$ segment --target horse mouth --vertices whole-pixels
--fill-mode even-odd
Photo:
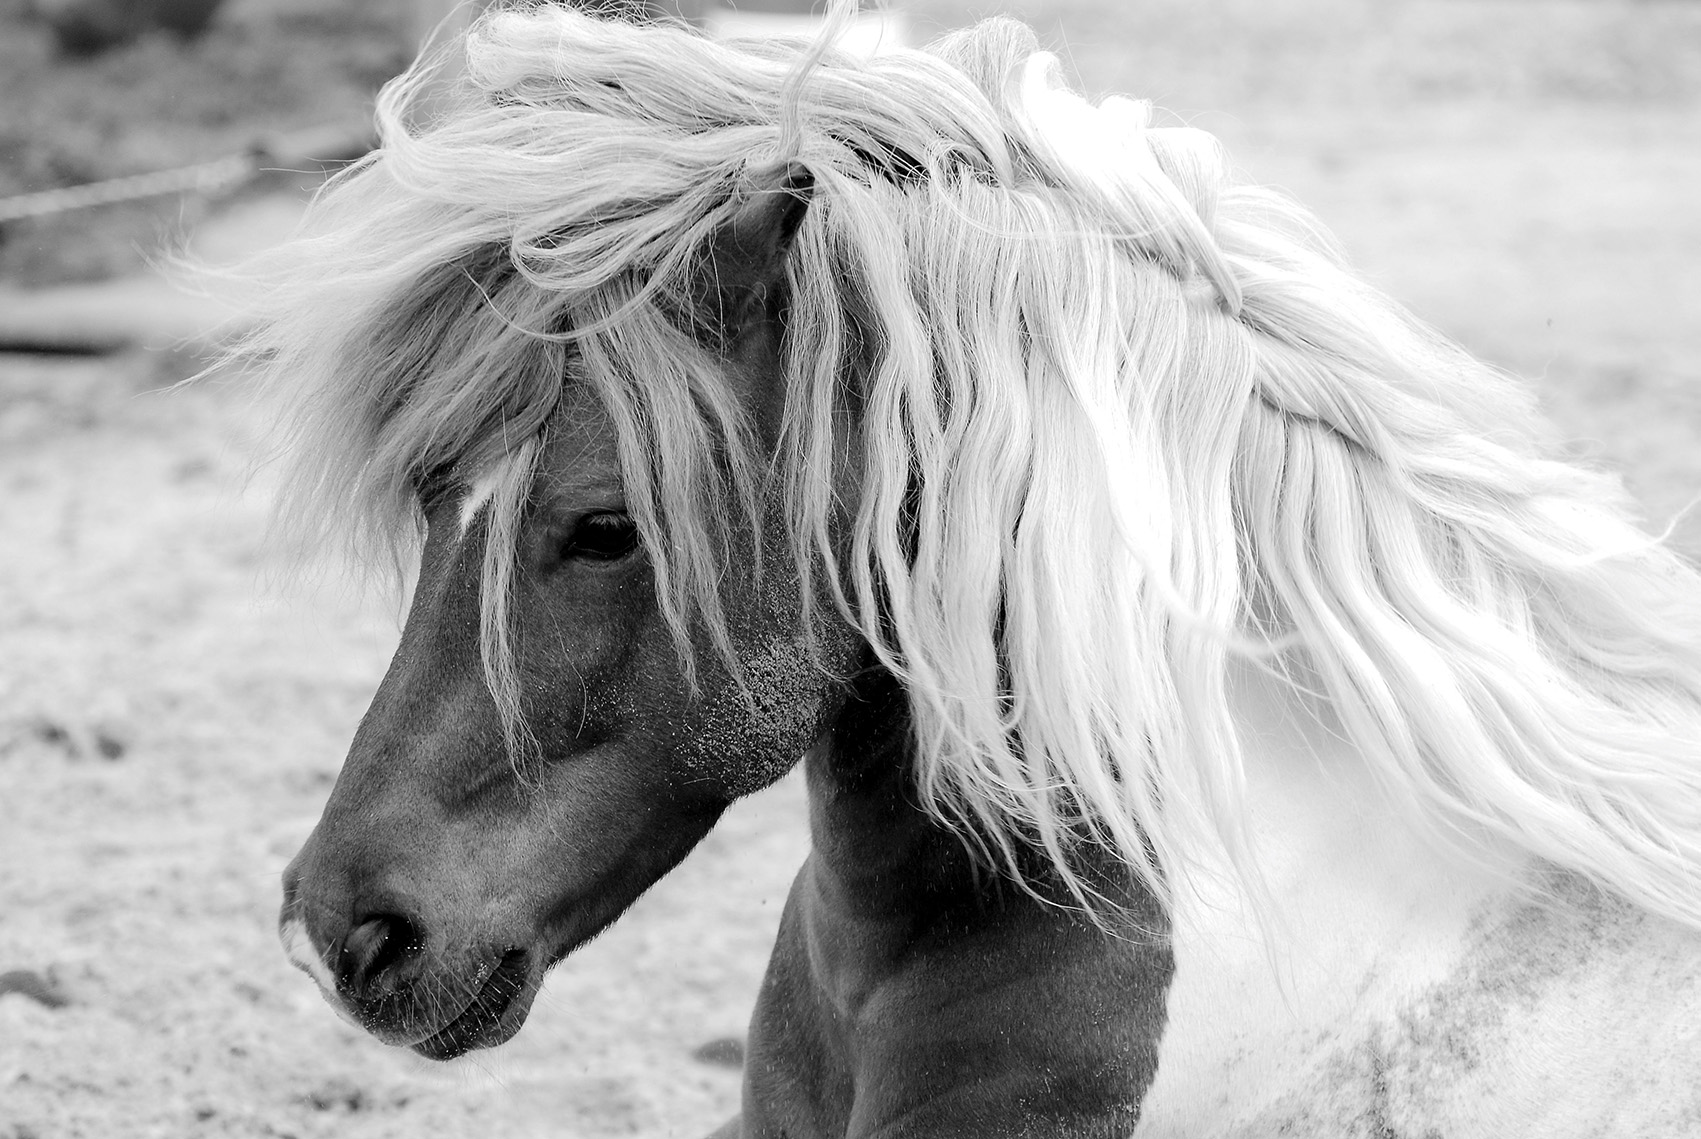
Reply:
[[[529,960],[525,949],[509,949],[463,1010],[449,1023],[428,1037],[408,1046],[425,1058],[442,1061],[453,1059],[475,1049],[499,1045],[513,1036],[524,1022],[526,1009],[522,1007],[518,1016],[511,1019],[508,1015],[520,997],[529,995]]]

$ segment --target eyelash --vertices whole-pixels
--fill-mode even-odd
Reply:
[[[629,515],[621,512],[601,512],[583,516],[563,544],[561,555],[565,558],[609,562],[620,560],[634,552],[642,542],[635,523]]]

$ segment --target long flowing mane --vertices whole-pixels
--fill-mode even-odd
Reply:
[[[469,38],[464,76],[418,69],[381,98],[382,149],[322,195],[307,235],[276,258],[265,318],[247,342],[295,409],[291,516],[405,547],[419,528],[419,488],[445,476],[492,489],[483,632],[487,677],[511,721],[518,716],[504,611],[516,521],[563,384],[592,384],[616,422],[626,483],[682,653],[694,620],[716,628],[730,522],[782,485],[808,596],[824,584],[911,696],[917,788],[929,807],[1003,853],[1038,842],[1068,876],[1077,842],[1102,843],[1166,897],[1212,843],[1252,877],[1242,755],[1225,688],[1230,657],[1248,656],[1278,671],[1300,699],[1315,685],[1392,802],[1435,837],[1473,857],[1521,851],[1575,870],[1657,912],[1701,926],[1701,575],[1634,525],[1613,480],[1546,456],[1543,426],[1525,389],[1473,359],[1349,273],[1316,221],[1278,193],[1232,182],[1216,141],[1198,130],[1157,126],[1147,103],[1073,95],[1023,26],[993,20],[922,50],[853,58],[817,43],[717,43],[685,29],[609,23],[551,6],[485,17]],[[791,258],[785,441],[771,470],[708,353],[677,327],[707,241],[746,193],[751,168],[801,161],[817,186]],[[845,472],[844,423],[861,481],[849,546],[828,532]]]

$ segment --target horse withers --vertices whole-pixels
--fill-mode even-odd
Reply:
[[[731,803],[805,762],[814,848],[794,883],[750,1029],[742,1115],[717,1134],[753,1137],[1679,1134],[1698,1114],[1701,576],[1633,528],[1608,481],[1545,456],[1528,393],[1416,323],[1340,267],[1304,211],[1266,190],[1232,184],[1208,135],[1152,125],[1145,104],[1073,96],[1021,26],[994,20],[922,50],[858,56],[808,42],[718,43],[681,28],[623,25],[548,6],[487,16],[471,31],[459,93],[418,123],[408,109],[433,76],[404,76],[380,101],[384,145],[323,195],[303,239],[276,256],[269,312],[247,344],[294,401],[292,518],[420,558],[404,636],[317,828],[286,874],[282,937],[334,1005],[385,1041],[445,1059],[517,1033],[545,973],[678,863]]]

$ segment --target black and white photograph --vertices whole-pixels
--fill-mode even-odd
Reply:
[[[1669,1139],[1701,1135],[1701,1],[1625,0],[0,0],[0,1139]]]

